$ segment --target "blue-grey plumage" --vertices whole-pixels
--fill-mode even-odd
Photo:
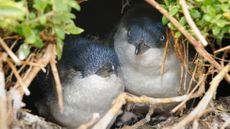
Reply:
[[[175,54],[173,50],[173,46],[174,45],[170,44],[167,56],[164,65],[164,72],[165,73],[161,74],[160,69],[163,59],[164,47],[166,43],[166,28],[161,24],[162,15],[158,11],[146,4],[137,4],[132,8],[125,13],[121,20],[116,32],[113,37],[114,43],[114,47],[119,59],[120,65],[120,73],[124,81],[126,90],[134,94],[139,95],[145,95],[153,97],[168,97],[177,96],[180,86],[180,63]]]
[[[83,76],[85,76],[96,73],[98,69],[102,67],[102,65],[109,65],[114,66],[114,70],[116,71],[119,64],[118,61],[115,51],[96,42],[87,39],[81,38],[74,36],[68,36],[66,40],[65,41],[63,53],[62,58],[58,65],[65,66],[64,68],[67,69],[74,66],[79,71],[81,71]]]
[[[99,113],[101,117],[109,110],[112,105],[113,100],[124,90],[123,82],[117,75],[116,70],[118,66],[118,60],[114,50],[108,48],[90,40],[78,37],[71,37],[66,38],[63,50],[63,55],[61,59],[57,64],[58,69],[60,77],[62,84],[63,98],[64,102],[64,111],[60,112],[58,105],[55,89],[55,85],[54,80],[51,73],[48,74],[48,78],[45,80],[45,74],[36,81],[46,81],[41,87],[43,91],[42,95],[43,97],[42,99],[37,101],[36,105],[39,113],[52,121],[59,123],[59,124],[68,128],[75,128],[83,124],[88,122],[92,117],[93,113]]]

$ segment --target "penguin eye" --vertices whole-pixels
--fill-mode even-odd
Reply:
[[[160,38],[161,41],[164,41],[165,40],[165,36],[163,34]]]
[[[107,77],[111,75],[115,70],[115,68],[113,64],[109,63],[106,64],[98,70],[97,70],[96,74],[102,77]]]

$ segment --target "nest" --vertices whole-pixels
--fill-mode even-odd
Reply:
[[[138,97],[127,93],[123,93],[115,100],[111,109],[99,121],[96,117],[92,117],[92,120],[78,128],[84,129],[90,127],[94,124],[93,128],[98,129],[103,129],[114,123],[114,119],[119,115],[124,105],[128,103],[141,103],[147,105],[161,105],[178,102],[179,103],[175,108],[171,110],[171,113],[176,115],[168,117],[166,120],[154,125],[149,124],[150,119],[149,118],[154,112],[150,109],[145,118],[142,119],[132,125],[126,125],[121,128],[125,129],[142,128],[171,128],[175,129],[184,128],[219,128],[223,129],[229,126],[230,122],[229,107],[229,97],[221,98],[219,101],[215,100],[217,89],[223,79],[225,79],[228,86],[230,82],[229,70],[230,72],[230,61],[226,59],[229,52],[230,46],[223,47],[213,51],[210,53],[204,48],[207,44],[207,40],[203,38],[199,31],[190,17],[185,1],[181,0],[184,15],[192,30],[197,33],[194,37],[184,29],[184,27],[163,8],[158,3],[153,0],[145,0],[169,19],[169,21],[185,36],[175,39],[175,49],[178,57],[182,63],[182,69],[190,74],[192,78],[191,80],[196,82],[196,86],[192,88],[192,86],[186,94],[180,96],[169,98],[154,98],[143,96]],[[23,97],[30,94],[28,87],[40,70],[45,70],[44,67],[48,64],[50,64],[56,82],[59,105],[62,110],[63,105],[61,87],[61,85],[56,66],[56,46],[49,42],[44,49],[35,49],[34,52],[29,55],[25,61],[20,61],[13,51],[19,47],[15,44],[22,39],[16,35],[6,35],[2,29],[1,31],[0,36],[0,42],[1,46],[0,51],[0,86],[0,129],[15,128],[20,128],[24,129],[31,128],[63,128],[59,126],[45,121],[43,119],[31,114],[27,111],[20,109],[25,105],[22,101]],[[194,65],[193,69],[188,68],[190,62],[188,59],[187,48],[189,42],[196,50],[197,54],[192,61]],[[198,104],[193,108],[185,111],[186,102],[195,98],[200,98]],[[167,51],[166,51],[163,58],[167,56]],[[205,90],[205,86],[209,86],[207,90]],[[206,78],[211,77],[210,81]],[[170,35],[174,35],[172,31]],[[217,55],[221,55],[221,57],[217,57]]]

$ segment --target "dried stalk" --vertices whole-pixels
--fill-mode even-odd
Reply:
[[[188,114],[185,118],[178,123],[173,126],[172,129],[180,129],[184,128],[184,126],[191,122],[193,120],[198,118],[202,116],[203,113],[212,99],[215,95],[217,88],[218,87],[220,82],[222,81],[224,77],[230,70],[230,63],[226,65],[213,79],[210,84],[210,86],[208,90],[205,94],[205,95],[199,103],[192,112]]]
[[[221,48],[215,51],[214,50],[214,54],[224,51],[228,51],[226,50],[230,51],[230,46],[226,46],[226,47]]]
[[[104,129],[108,128],[119,114],[123,105],[127,102],[125,100],[126,94],[127,93],[123,93],[119,95],[114,102],[113,106],[112,107],[105,115],[101,120],[100,118],[100,121],[95,125],[94,126],[92,129]]]
[[[16,68],[13,64],[12,62],[8,61],[6,61],[9,66],[12,70],[14,74],[17,79],[17,80],[22,88],[24,93],[27,95],[30,95],[30,92],[26,86],[23,80],[18,72]]]
[[[195,95],[200,96],[205,92],[205,88],[203,88],[198,86],[202,86],[201,84],[203,83],[203,87],[206,86],[204,84],[205,82],[204,81],[206,80],[206,76],[204,75],[200,76],[200,77],[199,81],[193,89],[188,95],[188,99],[183,101],[174,108],[171,112],[174,113],[178,110],[184,105],[186,104],[186,103],[189,99],[189,97],[190,99],[192,95],[197,94]],[[195,94],[194,92],[199,88],[199,89]]]
[[[167,39],[166,44],[164,48],[164,51],[161,63],[160,68],[160,72],[162,76],[164,73],[164,66],[167,55],[169,44],[170,41],[169,32],[167,33],[167,37],[168,41]]]
[[[46,67],[42,65],[35,62],[25,61],[21,61],[22,65],[29,65],[39,67]]]
[[[85,124],[83,124],[79,127],[76,129],[86,129],[90,128],[94,123],[95,125],[95,123],[99,118],[100,117],[99,113],[93,113],[91,120]]]
[[[197,38],[201,42],[203,46],[207,46],[208,44],[204,37],[202,35],[200,31],[192,19],[189,13],[187,4],[186,3],[184,0],[180,0],[180,3],[184,14],[185,18],[188,23],[190,27],[194,32],[194,34]]]
[[[15,64],[19,65],[21,63],[19,59],[18,58],[7,45],[1,37],[0,38],[0,43],[3,48],[12,59],[15,63]]]
[[[49,62],[51,60],[52,54],[52,50],[54,46],[53,44],[49,44],[46,49],[44,55],[39,59],[38,59],[37,63],[42,64],[44,66],[46,66]],[[27,78],[24,78],[23,80],[26,87],[28,87],[34,78],[41,69],[41,67],[37,67],[35,66],[30,70],[32,71],[28,74]],[[23,97],[24,93],[23,89],[21,88],[23,87],[15,87],[20,83],[17,81],[14,87],[18,89],[20,93],[21,97]]]
[[[161,104],[174,103],[183,101],[189,99],[195,98],[201,96],[199,95],[191,95],[193,96],[185,95],[179,96],[167,98],[155,98],[144,96],[142,96],[138,97],[130,94],[126,94],[126,101],[132,103],[140,103],[150,105]]]
[[[50,62],[51,68],[54,78],[56,86],[56,89],[58,101],[59,108],[62,113],[63,111],[63,103],[62,88],[61,83],[58,72],[56,65],[56,59],[55,61],[56,57],[56,48],[54,45],[52,52],[52,56]]]
[[[168,98],[153,98],[145,96],[141,96],[139,97],[132,95],[128,93],[123,93],[119,95],[114,102],[113,106],[112,107],[103,117],[96,125],[94,125],[92,129],[105,129],[109,127],[117,116],[118,116],[121,110],[122,106],[128,102],[133,103],[140,103],[148,105],[163,104],[179,102],[194,98],[200,96],[196,94],[196,95],[189,96],[187,95],[180,96]]]

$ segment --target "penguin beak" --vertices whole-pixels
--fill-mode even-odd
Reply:
[[[150,47],[143,42],[142,42],[138,44],[135,49],[135,54],[138,55],[142,54],[147,51]]]

